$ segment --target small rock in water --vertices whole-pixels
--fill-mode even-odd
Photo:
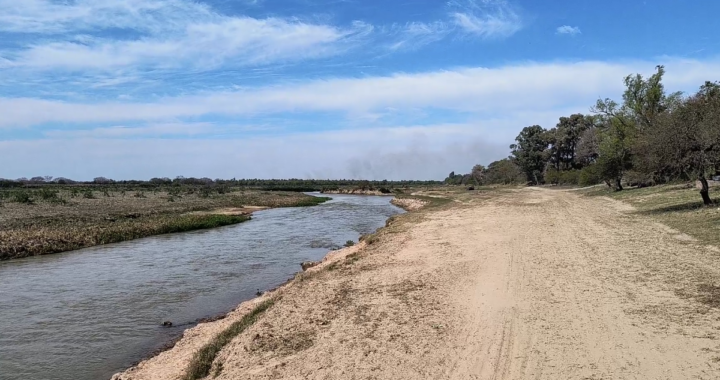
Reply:
[[[263,293],[258,289],[257,288],[256,296],[262,296]]]
[[[311,261],[301,262],[301,266],[303,270],[304,271],[305,271],[310,268],[318,265],[319,263],[320,262]]]
[[[172,322],[168,321],[166,321],[162,323],[162,326],[165,327],[171,327],[173,326]]]

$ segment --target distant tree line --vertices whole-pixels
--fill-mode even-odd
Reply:
[[[654,74],[646,78],[639,74],[624,77],[625,90],[621,102],[601,98],[591,109],[591,115],[576,114],[561,118],[554,128],[548,129],[535,125],[524,128],[516,138],[509,158],[492,163],[487,169],[477,165],[469,175],[459,176],[453,173],[446,179],[446,183],[465,184],[472,182],[485,184],[525,182],[530,185],[553,184],[593,185],[603,183],[617,191],[623,190],[623,186],[647,186],[677,181],[698,180],[701,186],[700,194],[705,205],[712,203],[708,193],[708,177],[720,175],[720,83],[706,81],[696,93],[688,95],[679,92],[667,93],[662,82],[665,71],[664,66],[657,66]]]
[[[387,180],[377,181],[344,179],[336,180],[278,179],[216,179],[187,177],[179,176],[173,179],[167,178],[153,178],[147,181],[133,180],[115,180],[99,176],[91,181],[76,181],[62,177],[38,176],[30,178],[21,178],[13,180],[7,179],[0,179],[0,188],[23,187],[33,187],[59,185],[100,186],[114,185],[119,186],[150,187],[185,186],[222,187],[237,187],[251,189],[258,189],[270,191],[294,191],[301,192],[331,190],[336,190],[342,188],[350,188],[366,190],[376,190],[420,186],[428,186],[440,184],[440,181],[424,181],[414,180],[392,181]]]

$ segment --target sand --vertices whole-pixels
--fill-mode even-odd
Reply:
[[[573,192],[544,189],[520,189],[482,198],[466,195],[442,209],[413,212],[394,221],[372,245],[363,244],[335,253],[323,263],[267,297],[280,297],[258,322],[228,344],[214,363],[222,368],[215,379],[710,379],[720,378],[720,309],[720,250],[683,238],[651,219],[634,214],[620,203],[607,198],[586,198]],[[179,379],[195,350],[262,299],[243,304],[225,319],[188,330],[176,347],[114,378],[127,380]]]

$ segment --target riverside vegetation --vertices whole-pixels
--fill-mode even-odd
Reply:
[[[711,205],[709,178],[720,176],[720,83],[707,81],[693,94],[667,93],[663,84],[664,66],[657,66],[654,74],[648,77],[637,74],[624,77],[625,90],[620,103],[610,99],[600,99],[590,109],[591,115],[575,114],[561,118],[554,128],[548,129],[535,125],[524,128],[510,147],[512,155],[506,159],[494,162],[487,167],[476,165],[470,174],[456,175],[453,171],[444,182],[451,184],[478,184],[511,183],[537,185],[544,184],[588,186],[603,183],[611,190],[621,191],[626,187],[641,187],[698,180],[700,199],[704,205]]]
[[[4,181],[4,186],[0,187],[0,260],[48,254],[162,234],[218,227],[242,222],[250,219],[251,206],[264,208],[309,206],[316,205],[330,199],[323,197],[314,197],[297,192],[271,191],[213,184],[198,185],[188,184],[165,185],[146,183],[123,184],[113,183],[83,183],[69,184],[47,183],[42,184],[13,181]]]

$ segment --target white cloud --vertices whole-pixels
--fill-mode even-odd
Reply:
[[[114,138],[176,136],[194,136],[207,133],[216,129],[213,123],[204,122],[188,123],[176,122],[174,123],[157,123],[139,127],[117,126],[95,128],[91,129],[57,130],[51,130],[44,133],[45,136],[51,138]]]
[[[345,50],[372,31],[371,25],[357,22],[346,28],[303,22],[298,20],[274,18],[258,19],[247,17],[230,17],[218,14],[207,7],[187,0],[110,0],[101,2],[81,0],[66,5],[46,0],[31,0],[20,2],[9,0],[0,0],[0,9],[9,11],[0,13],[0,31],[13,32],[31,32],[52,34],[55,40],[44,38],[22,50],[0,52],[0,63],[2,67],[81,70],[85,69],[108,70],[125,67],[173,68],[190,66],[194,69],[211,69],[230,61],[233,65],[264,64],[279,61],[293,61],[336,54]],[[112,39],[97,37],[93,32],[109,28],[118,28],[132,30],[142,35],[130,39],[118,38]]]
[[[563,34],[574,35],[581,34],[580,28],[566,25],[557,28],[556,31],[559,34]]]
[[[271,18],[259,19],[242,16],[226,16],[203,4],[189,0],[76,0],[72,2],[59,2],[52,0],[0,0],[0,32],[34,34],[38,36],[19,49],[0,51],[0,68],[14,68],[22,70],[56,70],[108,72],[119,69],[138,70],[176,69],[211,70],[226,64],[236,66],[259,65],[324,57],[339,54],[359,46],[365,46],[381,55],[384,48],[390,51],[411,50],[443,39],[453,33],[478,36],[485,39],[507,37],[521,29],[522,23],[519,16],[506,2],[498,0],[454,0],[448,3],[448,19],[431,22],[410,22],[398,25],[376,27],[358,20],[345,27],[305,21],[295,18]],[[113,28],[112,39],[104,32]]]
[[[49,0],[0,0],[0,31],[11,32],[51,34],[112,28],[122,28],[154,32],[164,31],[181,28],[191,20],[204,20],[220,17],[205,6],[196,2],[185,0],[78,0],[71,2],[60,2]]]
[[[454,24],[466,33],[478,36],[482,38],[502,38],[511,36],[521,30],[523,26],[522,20],[518,14],[506,1],[498,0],[454,0],[449,2],[450,7],[457,10],[451,14]]]
[[[417,22],[413,22],[402,25],[394,25],[385,33],[390,36],[391,43],[389,45],[389,50],[396,50],[405,49],[412,50],[443,39],[452,32],[452,26],[442,20],[429,23]]]
[[[190,24],[183,35],[170,38],[149,38],[129,41],[96,39],[91,43],[57,42],[34,46],[12,57],[12,66],[40,68],[93,69],[108,70],[131,66],[150,66],[162,68],[189,66],[201,69],[211,69],[233,58],[233,64],[259,64],[284,60],[297,60],[333,54],[342,49],[338,44],[342,41],[366,31],[362,29],[342,30],[326,26],[292,23],[278,19],[257,20],[248,18],[226,20],[222,23]]]
[[[453,15],[456,24],[468,33],[474,34],[484,38],[499,37],[507,37],[515,33],[520,30],[522,26],[516,20],[493,16],[489,16],[479,17],[471,14],[459,13]]]
[[[289,112],[308,113],[317,112],[342,113],[354,118],[370,114],[413,112],[425,109],[439,109],[477,114],[494,114],[508,112],[549,110],[559,107],[582,106],[587,110],[599,97],[617,97],[621,93],[623,76],[636,72],[647,73],[658,64],[664,64],[667,70],[666,87],[670,90],[694,90],[706,80],[713,80],[720,69],[720,60],[701,61],[664,58],[656,61],[600,62],[595,61],[521,64],[495,68],[470,68],[412,74],[399,74],[384,77],[340,78],[266,87],[244,88],[238,90],[168,98],[150,102],[119,102],[77,103],[27,98],[0,98],[0,109],[4,110],[0,123],[0,127],[24,127],[52,122],[63,123],[82,123],[140,121],[158,121],[215,114],[251,116]]]

